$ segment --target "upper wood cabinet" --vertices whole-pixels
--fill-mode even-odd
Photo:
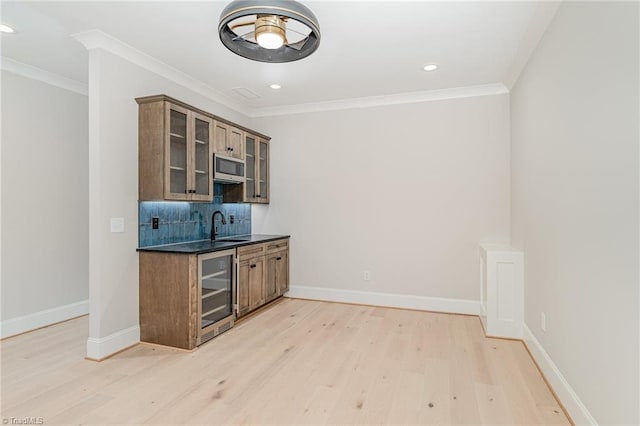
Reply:
[[[269,164],[268,149],[269,137],[260,134],[165,95],[157,95],[135,99],[139,105],[139,201],[173,200],[209,202],[213,200],[213,153],[244,160],[247,149],[251,149],[251,156],[245,169],[247,177],[252,180],[247,184],[233,185],[225,185],[224,202],[250,202],[269,203]]]
[[[245,131],[244,138],[245,168],[245,185],[226,185],[224,195],[224,202],[268,203],[270,200],[269,178],[270,174],[269,169],[270,165],[269,154],[269,141],[265,139]]]
[[[213,119],[178,105],[163,100],[139,105],[139,200],[144,201],[162,200],[213,201],[212,161],[212,149]]]
[[[214,125],[215,128],[214,133],[214,151],[215,153],[239,159],[244,159],[244,147],[243,142],[244,132],[236,127],[227,124],[222,122],[216,121]]]

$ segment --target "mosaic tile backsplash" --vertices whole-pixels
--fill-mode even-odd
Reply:
[[[221,210],[226,219],[226,225],[222,224],[220,216],[216,216],[215,222],[218,232],[217,239],[230,236],[251,234],[251,206],[247,204],[223,204],[222,199],[223,188],[221,184],[214,184],[214,198],[212,203],[192,202],[139,202],[139,247],[145,247],[157,245],[200,240],[210,238],[211,224],[211,215],[217,210]],[[159,229],[152,230],[152,217],[159,217]],[[231,224],[231,215],[235,223]]]

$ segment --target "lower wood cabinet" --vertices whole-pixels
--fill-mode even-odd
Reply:
[[[187,349],[192,349],[232,327],[235,319],[245,315],[284,294],[289,288],[289,239],[281,239],[202,255],[145,251],[139,253],[140,267],[139,294],[141,341]]]
[[[187,349],[192,349],[232,327],[235,319],[234,304],[235,266],[236,250],[226,250],[199,255],[173,253],[140,252],[140,315],[141,341]]]
[[[140,262],[139,299],[139,317],[141,333],[140,337],[141,341],[187,349],[191,349],[197,346],[198,332],[198,260],[196,255],[149,252],[141,252],[139,258]]]
[[[266,255],[266,266],[267,270],[266,275],[265,292],[266,302],[274,299],[285,293],[289,288],[289,272],[288,249]]]
[[[284,294],[289,288],[289,247],[287,238],[271,242],[238,248],[239,265],[238,284],[238,317],[242,316]]]
[[[264,292],[264,258],[261,256],[243,260],[239,262],[238,287],[238,316],[243,315],[260,306],[265,303]]]

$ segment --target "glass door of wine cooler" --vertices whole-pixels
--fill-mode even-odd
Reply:
[[[234,291],[235,287],[235,250],[226,250],[198,256],[199,262],[199,282],[200,298],[199,309],[200,331],[198,338],[198,344],[206,341],[233,326],[233,308],[235,301]]]

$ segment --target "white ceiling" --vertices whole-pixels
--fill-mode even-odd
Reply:
[[[537,24],[540,2],[303,1],[318,17],[322,33],[321,48],[311,56],[298,62],[282,64],[257,63],[234,55],[221,44],[216,33],[219,14],[228,1],[202,2],[31,2],[2,0],[1,21],[14,27],[18,33],[1,37],[1,55],[79,81],[87,82],[87,51],[71,34],[98,29],[192,76],[249,108],[261,108],[489,84],[504,82],[528,34]],[[246,88],[258,94],[261,98],[247,100],[231,90],[238,87]],[[438,71],[428,73],[421,70],[426,63],[440,64]],[[268,87],[273,82],[284,87],[277,92]]]

